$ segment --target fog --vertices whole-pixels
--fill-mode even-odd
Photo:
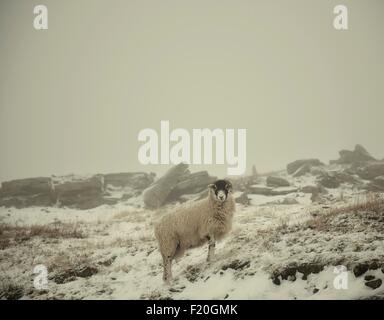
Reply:
[[[146,127],[160,131],[160,120],[169,120],[171,129],[218,128],[247,128],[247,167],[249,173],[254,163],[259,172],[281,169],[289,162],[301,158],[315,157],[325,162],[338,158],[339,149],[351,149],[359,142],[376,158],[383,158],[384,116],[384,41],[384,2],[380,0],[346,0],[342,2],[349,10],[349,30],[338,31],[333,28],[333,8],[339,1],[204,0],[184,1],[171,0],[109,1],[91,0],[43,1],[48,8],[49,30],[33,29],[33,7],[36,3],[26,0],[0,0],[0,181],[12,179],[55,174],[133,171],[147,171],[164,172],[170,165],[141,165],[137,158],[139,146],[138,132]],[[226,175],[226,165],[190,166],[193,171],[204,169],[219,176]]]

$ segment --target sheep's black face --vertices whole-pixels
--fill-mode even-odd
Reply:
[[[209,185],[209,187],[214,193],[216,200],[218,200],[220,202],[224,202],[227,198],[229,193],[232,192],[232,185],[230,181],[226,180],[218,180],[214,183]]]

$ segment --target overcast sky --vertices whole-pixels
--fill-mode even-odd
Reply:
[[[333,8],[339,1],[297,0],[293,1],[249,0],[171,0],[104,0],[60,1],[0,0],[0,180],[57,174],[111,172],[145,170],[164,171],[168,166],[141,166],[137,159],[139,144],[137,134],[143,128],[160,128],[160,120],[169,120],[172,128],[247,128],[247,163],[249,170],[254,163],[259,172],[283,168],[287,163],[300,158],[315,157],[327,162],[338,157],[339,149],[352,149],[356,143],[363,144],[375,157],[384,158],[384,40],[384,0],[344,0],[349,10],[349,31],[336,31],[333,27]],[[49,16],[49,30],[38,31],[33,28],[33,5],[47,4]],[[203,167],[216,175],[226,175],[226,165]],[[192,165],[193,172],[204,168]]]

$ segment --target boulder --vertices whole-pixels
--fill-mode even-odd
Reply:
[[[33,206],[52,206],[55,202],[55,197],[53,193],[52,183],[50,178],[46,177],[39,177],[35,178],[21,179],[4,182],[3,181],[1,190],[0,199],[0,206],[21,208]]]
[[[287,166],[287,170],[288,174],[293,174],[298,171],[301,167],[305,166],[305,170],[312,168],[310,167],[318,166],[322,166],[324,165],[320,160],[316,159],[302,159],[289,163]]]
[[[38,177],[36,178],[21,179],[4,182],[2,184],[2,196],[22,196],[40,194],[48,194],[52,192],[51,179],[48,177]]]
[[[321,186],[315,185],[309,185],[305,186],[301,188],[300,189],[301,192],[306,193],[310,193],[312,194],[317,193],[321,193],[323,189],[324,190]]]
[[[347,183],[355,185],[357,185],[361,184],[360,181],[351,175],[347,173],[343,172],[329,172],[327,173],[322,174],[324,175],[319,176],[318,183],[322,186],[326,188],[337,188],[343,183]]]
[[[322,175],[326,172],[324,168],[322,167],[318,167],[318,166],[316,167],[311,167],[310,170],[310,174],[314,176],[317,176]]]
[[[206,189],[207,189],[208,185],[212,183],[217,180],[218,177],[210,176],[207,171],[201,171],[194,173],[190,174],[183,177],[181,181],[176,184],[169,194],[165,202],[175,201],[180,198],[180,196],[188,194],[194,194],[199,193]]]
[[[365,162],[370,161],[375,161],[376,159],[370,155],[364,147],[358,144],[357,143],[354,150],[353,151],[347,150],[343,150],[339,151],[340,158],[336,160],[331,160],[330,163],[332,164],[334,163],[339,164],[348,164]]]
[[[280,177],[274,176],[268,176],[266,180],[266,183],[268,187],[283,187],[290,186],[290,183],[285,179]]]
[[[272,193],[273,188],[269,187],[266,187],[253,185],[249,187],[247,191],[251,194],[256,194],[270,196]]]
[[[245,205],[249,205],[250,204],[250,200],[247,193],[245,192],[244,191],[241,195],[236,198],[235,197],[235,202],[238,203]]]
[[[280,204],[287,205],[299,204],[299,203],[296,199],[291,197],[286,197],[288,198],[284,198],[280,203]]]
[[[235,177],[231,178],[232,186],[233,184],[233,189],[237,191],[241,191],[245,192],[250,186],[258,183],[258,176],[252,175],[248,175],[250,176],[245,176]]]
[[[359,177],[363,179],[372,180],[377,177],[382,176],[384,175],[384,160],[380,162],[368,163],[368,164],[359,168],[358,168],[356,172]]]
[[[188,164],[181,163],[175,166],[174,166],[167,171],[160,179],[155,182],[148,188],[144,191],[143,198],[146,207],[152,209],[158,208],[165,203],[166,199],[178,183],[183,180],[188,173]]]
[[[62,206],[81,209],[90,209],[101,205],[109,202],[109,200],[103,198],[103,185],[102,180],[100,176],[94,176],[88,179],[77,181],[70,181],[59,184],[54,187],[55,192],[58,204]]]
[[[305,164],[303,165],[295,172],[294,172],[293,176],[295,177],[299,177],[304,175],[308,173],[310,173],[311,169],[311,166],[309,164]]]
[[[373,191],[384,192],[384,176],[378,176],[380,177],[376,177],[374,180],[367,184],[366,189],[370,191]]]
[[[117,187],[130,187],[137,190],[143,190],[150,186],[154,182],[155,174],[150,172],[150,174],[143,172],[126,172],[122,173],[112,173],[103,175],[104,181],[104,186],[111,185]]]
[[[337,178],[337,177],[330,175],[327,174],[327,175],[322,176],[318,181],[318,183],[322,186],[326,188],[337,188],[340,186],[340,182]]]
[[[365,282],[365,285],[372,289],[376,289],[380,287],[382,284],[382,280],[380,279],[376,279],[372,280]]]

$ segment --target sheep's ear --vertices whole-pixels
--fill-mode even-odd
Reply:
[[[210,184],[209,183],[208,188],[213,189],[215,188],[215,184]]]

